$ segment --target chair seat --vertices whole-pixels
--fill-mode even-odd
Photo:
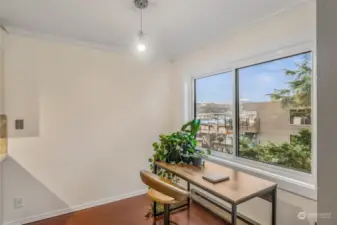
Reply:
[[[148,193],[147,193],[150,198],[154,201],[163,204],[176,204],[181,202],[176,200],[175,199],[164,194],[153,189],[149,189]]]

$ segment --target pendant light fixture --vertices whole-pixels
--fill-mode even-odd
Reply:
[[[134,0],[134,3],[136,7],[140,9],[140,31],[138,33],[137,48],[138,52],[142,52],[146,51],[145,36],[145,35],[143,31],[143,9],[145,9],[148,5],[148,0]]]

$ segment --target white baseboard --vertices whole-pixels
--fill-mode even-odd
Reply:
[[[78,211],[110,203],[121,200],[141,195],[146,193],[147,189],[145,190],[141,190],[130,193],[117,196],[110,198],[100,200],[92,202],[90,202],[75,206],[50,212],[32,216],[22,219],[16,221],[6,222],[5,221],[4,225],[21,225],[38,221],[58,216]]]

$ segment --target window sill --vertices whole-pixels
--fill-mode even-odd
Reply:
[[[214,153],[208,157],[208,160],[218,164],[227,166],[247,173],[277,183],[279,188],[284,190],[298,195],[309,199],[316,200],[317,198],[317,193],[314,182],[314,178],[312,174],[308,174],[301,172],[279,167],[262,163],[256,162],[241,158],[235,158],[231,156],[225,156]]]
[[[310,124],[290,124],[290,126],[299,127],[309,127],[309,128],[313,126]]]

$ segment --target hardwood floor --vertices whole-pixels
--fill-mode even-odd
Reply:
[[[29,224],[30,225],[153,225],[153,220],[145,220],[144,215],[147,211],[150,201],[146,195],[142,195],[124,200],[88,209],[74,213],[68,214],[53,218]],[[192,204],[189,210],[184,210],[171,214],[171,220],[181,225],[228,225],[225,221],[209,212],[197,204]],[[162,225],[163,221],[157,221],[156,225]]]

